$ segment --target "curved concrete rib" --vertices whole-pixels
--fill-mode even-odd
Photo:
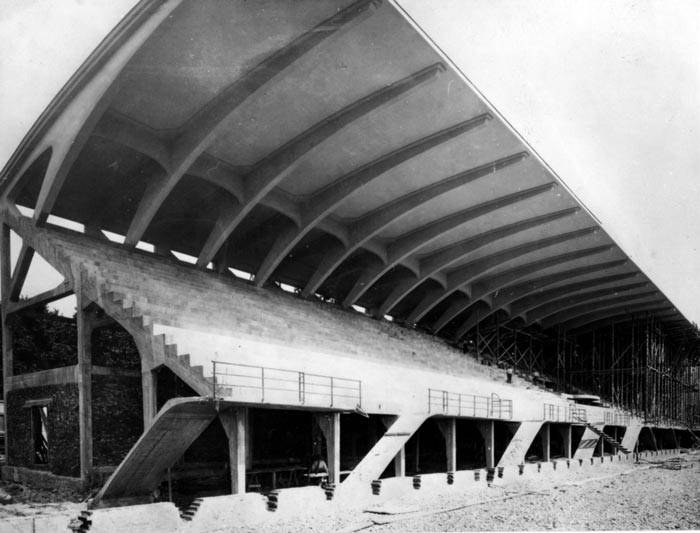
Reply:
[[[490,114],[485,113],[434,133],[384,155],[342,177],[315,194],[305,202],[302,210],[303,218],[301,227],[289,227],[279,235],[255,274],[255,283],[258,287],[263,285],[281,262],[298,242],[336,207],[342,203],[348,196],[396,166],[431,149],[479,127],[492,118]]]
[[[574,330],[568,329],[566,334],[577,335],[582,335],[591,331],[596,330],[616,324],[624,323],[640,318],[635,314],[624,313],[620,314],[618,311],[614,311],[614,315],[606,318],[597,319],[592,322],[587,322],[580,327]],[[678,317],[679,321],[685,322],[685,318],[674,309],[668,307],[668,310],[654,313],[654,318],[666,322],[673,322],[674,317]]]
[[[469,298],[456,300],[438,319],[431,328],[433,332],[437,333],[453,319],[479,300],[487,297],[491,294],[500,293],[500,290],[517,279],[556,265],[610,250],[612,246],[600,246],[574,252],[570,252],[514,268],[496,276],[482,280],[478,280],[472,284]],[[458,329],[456,340],[468,331],[467,326],[469,320]],[[499,307],[494,307],[492,300],[491,311],[479,316],[479,321],[496,312]],[[546,277],[544,285],[555,282],[557,274]]]
[[[378,208],[353,223],[349,229],[350,241],[348,246],[334,248],[325,255],[303,290],[302,295],[306,297],[315,292],[342,262],[369,239],[397,219],[433,199],[481,178],[492,175],[502,169],[521,161],[528,156],[528,152],[521,152],[491,162],[454,175],[417,190]]]
[[[614,297],[600,302],[585,304],[569,308],[566,312],[561,313],[541,321],[542,328],[547,329],[587,314],[595,314],[598,310],[603,311],[609,308],[619,306],[628,305],[635,300],[650,299],[655,302],[659,297],[658,291],[649,291],[631,296]]]
[[[637,271],[610,275],[570,284],[540,292],[529,297],[522,298],[512,304],[510,308],[512,318],[523,315],[529,311],[543,305],[586,289],[600,288],[600,286],[627,280],[642,275]],[[625,265],[627,261],[620,261],[619,264]]]
[[[465,322],[461,325],[455,336],[456,341],[482,321],[504,307],[509,306],[508,311],[510,317],[519,316],[520,300],[529,300],[526,296],[534,294],[530,299],[548,298],[547,293],[558,289],[542,292],[541,289],[549,285],[584,275],[625,265],[627,260],[619,260],[602,263],[595,265],[576,268],[563,272],[541,277],[508,287],[502,288],[495,293],[491,293],[491,304],[488,312],[476,314],[472,312]],[[561,288],[563,290],[569,287],[582,286],[571,290],[577,290],[588,287],[588,283],[594,284],[602,283],[604,278],[599,278],[591,281],[571,284]],[[637,275],[636,271],[609,277],[617,279],[619,276],[630,277]],[[473,286],[473,291],[482,292],[474,286]]]
[[[666,300],[660,299],[655,301],[647,302],[632,306],[628,305],[620,306],[591,313],[560,323],[562,330],[567,331],[576,330],[589,323],[608,318],[626,315],[631,315],[642,312],[657,313],[665,313],[674,309]]]
[[[385,274],[412,254],[442,235],[472,220],[502,208],[510,206],[537,196],[551,190],[557,185],[554,181],[545,184],[490,200],[442,218],[427,225],[418,230],[403,234],[387,246],[387,263],[372,265],[363,272],[343,301],[343,306],[348,307],[356,302],[375,283]]]
[[[359,0],[316,26],[266,58],[234,82],[225,88],[192,117],[171,142],[170,166],[168,171],[152,178],[139,204],[125,239],[125,246],[135,246],[142,237],[150,223],[167,197],[182,177],[204,151],[209,147],[216,137],[221,126],[236,109],[259,89],[277,75],[346,25],[367,12],[376,4],[378,0]]]
[[[381,107],[396,101],[418,87],[435,79],[445,69],[441,63],[437,63],[378,90],[354,102],[314,125],[269,155],[257,164],[245,178],[245,192],[240,205],[225,216],[220,217],[199,254],[198,266],[207,265],[224,243],[249,212],[268,195],[288,174],[294,163],[306,153],[352,122]]]
[[[632,291],[651,286],[649,282],[641,282],[631,284],[585,292],[562,298],[557,299],[539,306],[526,313],[525,320],[525,327],[552,315],[566,310],[584,302],[599,301],[606,299],[608,297],[622,295],[633,297]]]
[[[408,277],[398,283],[389,295],[379,307],[377,312],[378,316],[383,316],[422,283],[431,277],[435,278],[439,275],[440,271],[466,255],[475,251],[502,238],[548,223],[554,220],[572,215],[577,212],[579,208],[569,208],[557,212],[539,216],[503,226],[474,236],[445,247],[422,259],[419,264],[419,274],[414,277]],[[443,287],[447,287],[447,278],[442,283]]]
[[[163,2],[141,2],[110,34],[81,69],[91,70],[88,81],[79,87],[84,78],[71,78],[67,88],[59,96],[77,86],[77,90],[35,146],[22,169],[15,175],[15,179],[5,188],[5,197],[14,194],[16,182],[32,162],[48,148],[52,147],[52,155],[45,173],[34,209],[34,221],[45,222],[53,207],[70,169],[89,138],[92,131],[107,108],[117,88],[115,81],[128,62],[150,36],[180,3],[180,0],[171,0]],[[55,101],[50,106],[57,105]]]
[[[407,318],[407,323],[412,324],[416,323],[434,307],[454,292],[460,289],[464,289],[470,282],[502,264],[532,252],[592,234],[598,231],[598,227],[590,227],[538,240],[509,248],[486,257],[475,260],[447,274],[447,284],[445,288],[429,292]],[[475,299],[474,295],[470,294],[471,299]]]

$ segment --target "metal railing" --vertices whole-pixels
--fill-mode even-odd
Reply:
[[[551,422],[562,422],[566,423],[575,422],[586,422],[587,420],[586,408],[578,408],[568,405],[561,405],[544,403],[543,406],[543,420]]]
[[[542,407],[542,419],[546,422],[586,422],[587,418],[586,410],[581,407],[574,407],[570,405],[559,405],[551,403],[545,403]]]
[[[212,390],[214,398],[228,398],[235,397],[263,403],[276,403],[336,407],[362,407],[362,381],[358,380],[277,368],[213,361],[213,375]]]
[[[436,413],[455,416],[464,416],[484,418],[512,419],[513,415],[512,400],[502,399],[497,395],[493,393],[490,397],[459,393],[455,393],[443,390],[439,390],[428,388],[428,409],[429,413]]]

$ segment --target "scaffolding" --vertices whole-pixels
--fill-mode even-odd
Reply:
[[[483,324],[473,329],[468,338],[469,345],[479,358],[502,367],[514,367],[548,388],[572,394],[593,394],[599,396],[602,402],[626,411],[645,420],[649,424],[679,424],[691,427],[700,427],[700,342],[697,335],[683,338],[669,335],[659,320],[650,315],[638,317],[623,321],[612,321],[607,325],[593,329],[568,332],[560,328],[546,332],[522,330],[506,323],[498,315],[488,324]]]

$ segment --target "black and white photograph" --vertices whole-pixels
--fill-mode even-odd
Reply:
[[[700,530],[700,97],[700,0],[0,0],[0,335],[2,346],[0,417],[0,533],[226,533]]]

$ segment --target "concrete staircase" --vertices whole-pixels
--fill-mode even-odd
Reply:
[[[599,427],[589,422],[579,419],[575,419],[575,421],[583,424],[591,431],[600,438],[601,438],[615,449],[616,449],[625,454],[629,454],[632,450],[629,449],[625,446],[619,441],[613,438],[606,434],[603,430],[603,426]]]

